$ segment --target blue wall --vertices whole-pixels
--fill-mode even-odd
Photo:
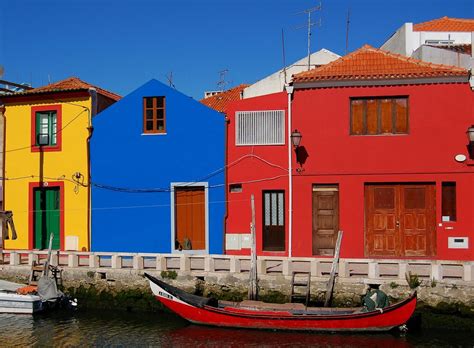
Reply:
[[[208,182],[209,188],[209,253],[223,254],[223,221],[225,210],[224,175],[223,171],[211,177],[205,178],[211,173],[224,167],[224,141],[225,123],[224,116],[187,96],[155,80],[151,80],[96,116],[93,120],[94,131],[91,142],[91,179],[92,183],[125,188],[163,188],[169,190],[171,182]],[[171,192],[137,193],[125,193],[92,186],[92,251],[155,252],[171,253]],[[143,135],[143,97],[166,96],[166,135]]]

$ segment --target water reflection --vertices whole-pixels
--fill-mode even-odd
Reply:
[[[155,313],[137,313],[106,311],[93,311],[87,310],[74,313],[58,312],[35,316],[0,314],[0,346],[27,346],[108,347],[271,347],[379,347],[388,348],[392,347],[445,346],[472,346],[473,338],[470,332],[442,332],[438,331],[410,332],[404,337],[394,334],[355,334],[279,332],[214,328],[190,325],[173,314],[161,312]]]

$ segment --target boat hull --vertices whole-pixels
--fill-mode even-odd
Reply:
[[[40,297],[35,295],[22,295],[11,293],[6,293],[0,292],[0,313],[12,313],[29,314],[33,314],[39,312],[43,310],[43,303]]]
[[[383,310],[362,313],[321,315],[317,314],[294,314],[289,311],[260,310],[232,307],[219,308],[205,305],[200,307],[187,303],[174,295],[172,291],[166,290],[149,277],[152,290],[157,299],[166,307],[188,321],[197,324],[224,327],[259,329],[284,330],[319,331],[386,331],[405,324],[414,312],[416,305],[416,293],[406,300],[397,304],[388,307]]]

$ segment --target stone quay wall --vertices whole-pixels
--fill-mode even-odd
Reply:
[[[171,284],[190,292],[230,300],[240,300],[246,297],[249,281],[250,258],[245,256],[172,254],[99,253],[93,252],[58,252],[53,253],[52,264],[62,268],[63,286],[67,293],[78,298],[80,306],[87,307],[155,310],[161,307],[152,296],[147,280],[143,277],[144,272],[163,278]],[[367,283],[381,283],[381,289],[387,293],[393,301],[407,297],[411,291],[406,278],[407,272],[418,279],[418,300],[431,307],[460,308],[469,315],[474,314],[474,299],[473,262],[417,260],[339,259],[332,304],[339,306],[358,306],[365,291]],[[286,302],[291,291],[291,280],[293,272],[311,272],[311,299],[316,303],[323,301],[332,263],[330,258],[257,257],[260,299],[270,302]],[[26,283],[33,263],[43,263],[47,257],[46,251],[3,250],[3,260],[0,264],[0,279]]]

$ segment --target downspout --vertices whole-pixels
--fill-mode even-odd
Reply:
[[[2,157],[2,166],[1,170],[2,180],[2,205],[0,208],[3,211],[5,208],[5,159],[6,151],[5,153],[6,145],[6,129],[5,106],[2,104],[0,104],[0,121],[3,127],[3,141],[1,145]],[[3,254],[2,252],[4,248],[4,242],[3,238],[4,234],[3,228],[0,234],[0,259],[3,263]],[[0,224],[3,224],[3,221],[0,221]]]
[[[91,251],[91,198],[91,170],[90,141],[93,133],[92,118],[96,115],[97,111],[97,92],[95,88],[89,88],[89,94],[91,98],[91,109],[88,109],[88,124],[87,128],[88,132],[88,136],[86,141],[87,155],[87,164],[88,168],[87,173],[87,182],[88,198],[87,221],[88,247],[88,251]]]
[[[291,139],[292,111],[292,95],[294,90],[294,86],[287,85],[285,88],[288,96],[288,122],[287,131],[288,135],[287,139],[288,147],[288,203],[289,206],[288,211],[288,236],[289,240],[288,247],[288,257],[292,257],[292,239],[293,229],[292,222],[293,206],[293,202],[292,171],[292,144]]]
[[[226,230],[228,215],[228,169],[227,165],[228,159],[228,129],[230,121],[225,113],[224,124],[225,128],[224,133],[224,138],[225,136],[224,143],[224,179],[225,187],[224,185],[225,203],[225,210],[223,224],[223,254],[226,254]]]

